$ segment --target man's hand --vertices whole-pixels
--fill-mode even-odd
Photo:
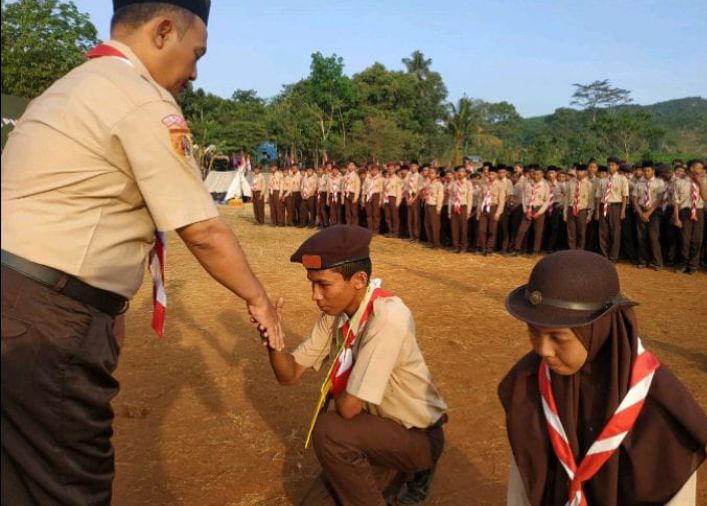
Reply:
[[[501,215],[498,213],[496,213],[493,218],[493,222],[494,221],[498,222],[500,219]]]
[[[256,327],[261,337],[263,346],[265,346],[278,351],[284,349],[284,334],[282,330],[283,326],[283,316],[284,298],[279,297],[274,307],[275,311],[276,324],[277,328],[281,334],[282,338],[281,347],[276,347],[270,339],[270,332],[268,326],[262,323],[255,315],[251,309],[251,305],[248,305],[249,314],[251,315],[251,321]]]
[[[624,210],[622,210],[620,214],[620,219],[621,221],[625,220],[626,216],[626,211]]]
[[[673,221],[673,225],[678,228],[682,228],[682,221],[678,218]]]

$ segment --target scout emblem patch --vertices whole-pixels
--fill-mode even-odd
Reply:
[[[169,130],[170,139],[173,150],[182,158],[188,158],[192,156],[192,142],[190,130],[184,127],[170,127]]]
[[[359,308],[352,318],[341,327],[341,342],[337,339],[338,348],[335,359],[327,373],[320,389],[320,397],[313,415],[305,442],[305,449],[307,448],[318,416],[329,396],[333,397],[345,390],[354,363],[352,347],[366,324],[373,311],[374,302],[379,298],[391,297],[394,295],[380,289],[380,279],[373,279],[369,285],[366,295]]]

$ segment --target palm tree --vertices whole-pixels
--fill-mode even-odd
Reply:
[[[410,58],[403,58],[402,62],[406,67],[408,73],[413,75],[414,78],[418,81],[424,80],[429,73],[432,59],[425,59],[424,55],[420,50],[415,50],[412,54]]]
[[[448,115],[445,124],[445,129],[451,136],[453,140],[453,145],[452,166],[461,163],[464,147],[467,141],[477,128],[472,108],[472,102],[466,97],[461,97],[456,106],[452,103],[448,104]]]

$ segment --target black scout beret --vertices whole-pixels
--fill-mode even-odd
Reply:
[[[153,2],[170,4],[188,10],[196,15],[203,20],[204,24],[208,26],[208,20],[211,2],[211,0],[138,0],[113,0],[113,4],[114,12],[126,6],[145,3],[153,3]]]
[[[290,258],[290,262],[301,263],[307,270],[323,270],[333,268],[344,264],[363,260],[369,258],[370,254],[369,248],[372,237],[371,230],[355,225],[334,225],[317,232],[306,240]]]

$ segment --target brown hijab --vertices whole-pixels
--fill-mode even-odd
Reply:
[[[707,417],[685,388],[662,363],[656,371],[644,406],[634,426],[615,453],[591,479],[583,484],[588,505],[615,506],[665,504],[676,494],[704,460],[707,440]],[[637,325],[633,309],[626,305],[620,305],[590,325],[572,329],[588,351],[587,361],[580,371],[570,376],[552,375],[552,386],[561,419],[578,465],[628,391],[632,363],[637,353]],[[565,505],[568,499],[569,480],[564,469],[555,455],[548,436],[538,385],[537,373],[541,358],[532,351],[521,359],[499,385],[499,396],[505,410],[509,441],[531,505]]]

